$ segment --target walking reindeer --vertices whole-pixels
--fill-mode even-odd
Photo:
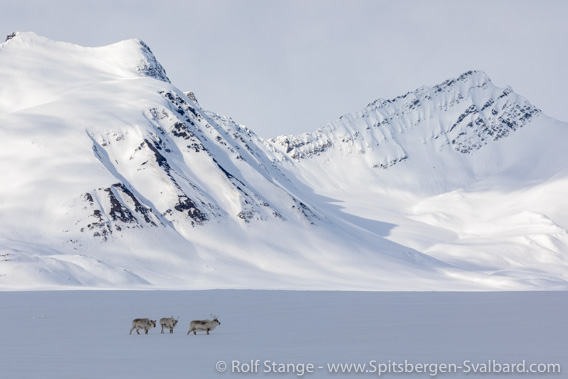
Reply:
[[[206,331],[207,334],[221,324],[219,320],[218,321],[218,316],[213,316],[215,315],[211,314],[212,320],[194,320],[190,322],[189,327],[188,335],[192,332],[196,335],[198,330],[199,331]]]

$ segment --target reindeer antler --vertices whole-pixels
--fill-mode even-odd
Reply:
[[[217,319],[219,317],[212,314],[210,314],[213,319]]]

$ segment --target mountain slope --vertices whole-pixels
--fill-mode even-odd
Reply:
[[[16,33],[0,46],[0,129],[0,160],[4,179],[0,192],[0,285],[4,288],[99,287],[220,288],[435,289],[488,289],[565,288],[564,236],[555,237],[546,256],[551,267],[535,265],[533,253],[527,252],[515,264],[531,273],[494,271],[515,268],[508,258],[485,258],[486,265],[465,264],[476,254],[462,251],[456,259],[437,237],[461,233],[440,222],[423,221],[430,215],[449,211],[435,201],[463,190],[477,196],[491,180],[504,184],[503,171],[493,158],[517,168],[520,146],[530,140],[522,134],[541,122],[549,132],[538,135],[544,142],[565,132],[564,124],[556,123],[509,89],[497,90],[482,72],[470,72],[436,87],[426,87],[391,101],[377,101],[355,115],[348,115],[317,133],[264,140],[233,120],[202,109],[194,95],[180,91],[170,83],[165,71],[143,41],[131,40],[100,48],[88,48],[48,40],[31,33]],[[562,188],[561,156],[544,170],[536,166],[531,175],[511,175],[525,184],[552,173],[560,175],[553,188]],[[532,213],[545,228],[538,228],[538,242],[559,233],[564,221],[543,221],[540,207]],[[416,236],[425,230],[436,230],[427,238]],[[507,193],[524,188],[515,183]],[[501,212],[503,225],[512,225]],[[541,154],[533,149],[530,158]],[[554,143],[547,151],[554,154]]]
[[[549,118],[510,88],[496,88],[484,73],[477,70],[432,87],[423,87],[392,100],[377,100],[361,111],[347,115],[317,131],[299,136],[283,136],[272,139],[273,145],[285,158],[283,164],[318,194],[340,204],[345,212],[393,225],[386,238],[464,269],[516,277],[523,281],[538,284],[547,281],[562,283],[566,280],[566,253],[568,246],[568,205],[561,194],[567,187],[568,154],[561,141],[568,137],[568,125]]]

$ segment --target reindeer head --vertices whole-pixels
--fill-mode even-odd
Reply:
[[[179,319],[179,315],[175,320],[172,314],[171,320],[172,318],[173,322],[173,326],[174,328],[177,324]]]
[[[213,322],[215,322],[219,325],[221,325],[220,321],[218,320],[218,316],[216,316],[212,314],[210,314],[213,319]]]

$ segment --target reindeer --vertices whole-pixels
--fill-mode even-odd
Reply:
[[[156,327],[156,320],[151,320],[147,318],[142,318],[144,319],[134,319],[132,322],[132,327],[130,330],[130,335],[135,328],[138,335],[139,333],[139,329],[143,329],[145,330],[145,334],[148,334],[149,329]]]
[[[211,316],[214,320],[194,320],[190,322],[189,326],[190,328],[187,334],[188,336],[193,330],[193,332],[195,336],[197,331],[206,331],[207,335],[209,335],[209,332],[215,329],[217,325],[221,324],[218,319],[218,316],[214,316],[212,313]]]
[[[161,330],[161,334],[164,334],[164,328],[166,328],[170,330],[170,334],[172,334],[174,329],[178,322],[179,317],[176,319],[173,318],[173,316],[170,318],[164,318],[160,319]]]

